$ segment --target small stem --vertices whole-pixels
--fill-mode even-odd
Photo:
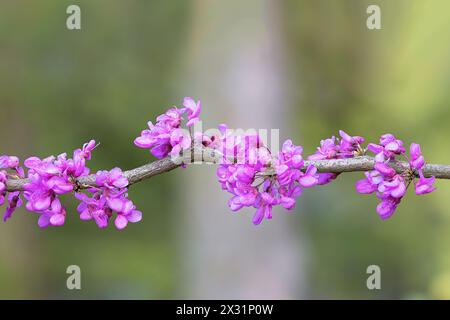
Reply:
[[[373,169],[375,162],[374,157],[364,156],[350,158],[326,160],[308,160],[304,161],[304,166],[300,169],[305,170],[310,165],[314,165],[318,172],[336,173],[369,171]],[[148,179],[156,175],[170,171],[178,167],[183,163],[191,163],[191,155],[189,152],[187,156],[182,156],[175,158],[167,157],[124,172],[129,182],[129,185]],[[439,179],[450,179],[450,165],[432,164],[426,164],[422,170],[425,177],[434,176]],[[220,163],[223,155],[216,150],[199,146],[196,146],[194,152],[203,155],[203,163]],[[28,179],[9,179],[7,182],[7,191],[23,191]],[[96,175],[92,174],[87,176],[81,177],[76,180],[81,189],[84,189],[96,186]],[[389,162],[390,166],[400,174],[409,169],[409,163],[401,161]],[[272,175],[275,173],[269,170],[263,175]],[[414,176],[418,176],[417,172],[414,172]]]

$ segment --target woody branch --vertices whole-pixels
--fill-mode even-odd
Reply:
[[[224,157],[215,150],[201,147],[197,147],[191,152],[186,152],[183,156],[175,157],[167,157],[124,172],[125,177],[128,179],[130,185],[153,177],[162,173],[168,172],[184,164],[194,163],[206,163],[213,164],[218,163]],[[305,169],[310,165],[314,165],[318,172],[340,173],[349,172],[369,171],[374,168],[375,162],[374,157],[365,156],[353,157],[355,158],[324,160],[305,160],[303,168]],[[426,164],[423,168],[424,177],[434,176],[439,179],[450,179],[450,165],[434,164]],[[96,186],[96,174],[81,177],[76,180],[76,183],[80,189],[85,189],[91,187]],[[29,179],[9,179],[7,183],[7,191],[22,191]],[[390,162],[390,166],[398,173],[405,172],[409,167],[408,162],[398,161]]]

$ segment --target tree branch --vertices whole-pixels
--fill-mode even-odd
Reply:
[[[184,164],[209,163],[218,163],[222,159],[222,155],[216,151],[208,148],[198,147],[193,148],[193,157],[191,152],[178,157],[167,157],[124,172],[124,174],[128,180],[130,185],[152,177],[156,175],[170,171]],[[363,156],[352,158],[327,160],[305,160],[303,169],[312,164],[317,168],[318,172],[325,172],[336,173],[366,171],[372,170],[375,163],[374,157]],[[430,164],[426,164],[423,168],[424,177],[434,176],[440,179],[450,179],[450,165]],[[23,191],[28,179],[9,179],[7,183],[7,191]],[[80,189],[85,189],[96,185],[96,175],[93,174],[77,179],[77,183]],[[409,169],[409,163],[401,161],[394,161],[389,163],[392,168],[396,170],[397,174]]]

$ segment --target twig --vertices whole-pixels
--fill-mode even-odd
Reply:
[[[124,172],[129,182],[129,185],[136,183],[162,173],[168,172],[184,164],[207,163],[219,163],[222,156],[217,151],[207,148],[197,147],[193,149],[193,154],[187,151],[183,156],[175,157],[167,157]],[[361,156],[347,159],[319,160],[308,160],[304,162],[304,169],[312,164],[317,168],[318,172],[340,173],[347,172],[368,171],[373,169],[375,162],[374,158],[367,156]],[[423,168],[424,177],[434,176],[440,179],[450,179],[450,165],[430,164],[426,164]],[[85,189],[96,185],[96,178],[95,174],[77,178],[77,183],[80,189]],[[7,191],[23,191],[25,184],[29,181],[26,179],[9,179],[7,183]],[[409,163],[401,161],[390,162],[390,166],[398,173],[402,173],[409,168]]]

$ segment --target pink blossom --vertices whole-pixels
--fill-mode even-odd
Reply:
[[[415,191],[417,195],[421,195],[429,193],[435,190],[436,188],[435,186],[434,188],[435,177],[433,176],[429,178],[425,178],[423,173],[422,170],[419,170],[419,179],[415,184]]]
[[[193,125],[200,120],[199,116],[201,112],[201,101],[195,102],[195,100],[189,97],[185,97],[183,102],[183,106],[186,108],[188,115],[188,121],[186,125],[189,127]]]
[[[419,144],[415,143],[410,144],[410,159],[409,161],[411,168],[418,170],[422,169],[423,165],[424,167],[425,162],[424,158],[421,152],[421,148]]]

